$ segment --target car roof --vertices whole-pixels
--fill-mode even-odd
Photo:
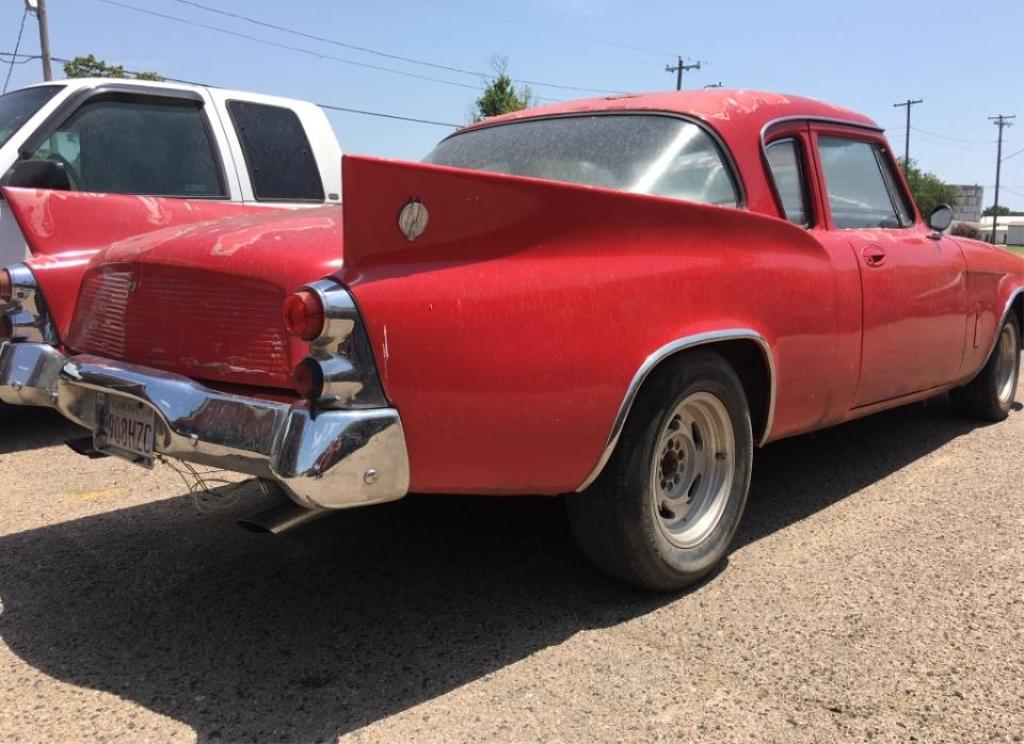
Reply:
[[[850,109],[814,99],[786,94],[752,90],[716,88],[696,91],[678,91],[624,94],[546,105],[487,119],[472,125],[466,129],[474,129],[521,120],[549,116],[595,113],[644,111],[683,114],[704,121],[727,140],[752,134],[759,135],[764,127],[780,119],[799,118],[840,121],[877,130],[881,129],[873,120]]]

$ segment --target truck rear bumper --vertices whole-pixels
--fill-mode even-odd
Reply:
[[[154,451],[165,456],[276,480],[296,503],[308,508],[338,509],[396,500],[408,493],[409,467],[403,427],[398,412],[392,408],[311,411],[305,402],[289,404],[214,391],[180,375],[90,355],[66,356],[52,346],[40,343],[5,343],[0,346],[0,400],[10,404],[52,407],[69,419],[96,433],[101,429],[98,413],[109,396],[131,400],[154,411]]]

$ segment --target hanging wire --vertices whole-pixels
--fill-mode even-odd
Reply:
[[[26,7],[23,13],[14,50],[4,83],[2,91],[0,91],[0,95],[6,93],[7,89],[14,67],[20,46],[26,19],[28,14],[28,8]]]
[[[252,483],[251,479],[238,481],[216,476],[229,471],[211,468],[200,470],[187,462],[157,454],[157,459],[177,474],[185,485],[197,511],[202,514],[209,514],[232,507],[238,502],[239,494]]]

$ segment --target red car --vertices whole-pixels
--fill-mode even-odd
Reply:
[[[93,450],[150,465],[158,455],[213,465],[276,481],[295,504],[255,519],[275,532],[327,511],[397,499],[409,492],[563,495],[579,545],[594,563],[615,577],[655,590],[674,590],[704,576],[726,553],[745,506],[754,447],[949,391],[959,410],[986,421],[1005,419],[1015,398],[1024,307],[1024,259],[983,243],[943,235],[952,213],[942,206],[922,221],[880,128],[863,115],[817,101],[769,93],[718,90],[612,97],[532,110],[475,124],[444,139],[422,164],[348,156],[343,163],[344,207],[227,217],[166,229],[111,244],[89,260],[80,290],[50,279],[60,273],[12,266],[0,279],[9,339],[0,352],[0,398],[10,403],[50,406],[94,432]],[[84,232],[104,215],[104,198],[72,193],[48,205],[48,219]],[[39,194],[7,192],[27,235],[40,232]]]

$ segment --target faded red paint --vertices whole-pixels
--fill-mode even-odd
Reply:
[[[262,212],[258,207],[225,201],[57,191],[14,188],[4,188],[3,193],[33,255],[26,261],[46,290],[45,294],[61,339],[66,337],[85,267],[98,250],[119,240],[168,228],[218,220],[227,217]]]
[[[556,493],[575,489],[594,468],[631,380],[647,357],[669,342],[697,333],[736,328],[754,329],[769,343],[776,371],[776,409],[768,440],[805,432],[930,395],[970,379],[984,363],[1007,301],[1024,285],[1024,260],[980,242],[932,238],[920,218],[908,229],[864,231],[834,230],[817,165],[815,137],[824,130],[885,143],[867,118],[821,102],[740,90],[599,99],[521,113],[508,118],[593,111],[669,111],[696,117],[715,129],[738,167],[748,203],[740,210],[540,180],[360,157],[344,159],[345,225],[331,208],[281,215],[237,218],[125,240],[92,259],[89,274],[126,270],[142,277],[220,276],[227,296],[258,280],[280,295],[329,273],[349,285],[366,323],[385,391],[402,416],[410,454],[413,490],[483,493]],[[235,373],[231,361],[248,352],[247,341],[221,325],[190,322],[188,304],[154,295],[119,315],[96,303],[79,303],[75,328],[135,322],[162,349],[158,364],[218,383],[246,384],[254,392],[287,385],[268,361],[259,381]],[[767,124],[783,117],[804,117],[768,128],[766,137],[795,136],[808,148],[815,227],[806,230],[782,220],[763,157],[760,137]],[[420,239],[409,243],[396,226],[399,210],[414,197],[429,208],[430,224]],[[884,243],[902,280],[865,265],[865,249]],[[808,122],[824,118],[845,119],[858,127]],[[292,342],[289,363],[297,362],[306,347]],[[191,364],[201,346],[206,363]],[[123,351],[133,362],[146,351]]]

